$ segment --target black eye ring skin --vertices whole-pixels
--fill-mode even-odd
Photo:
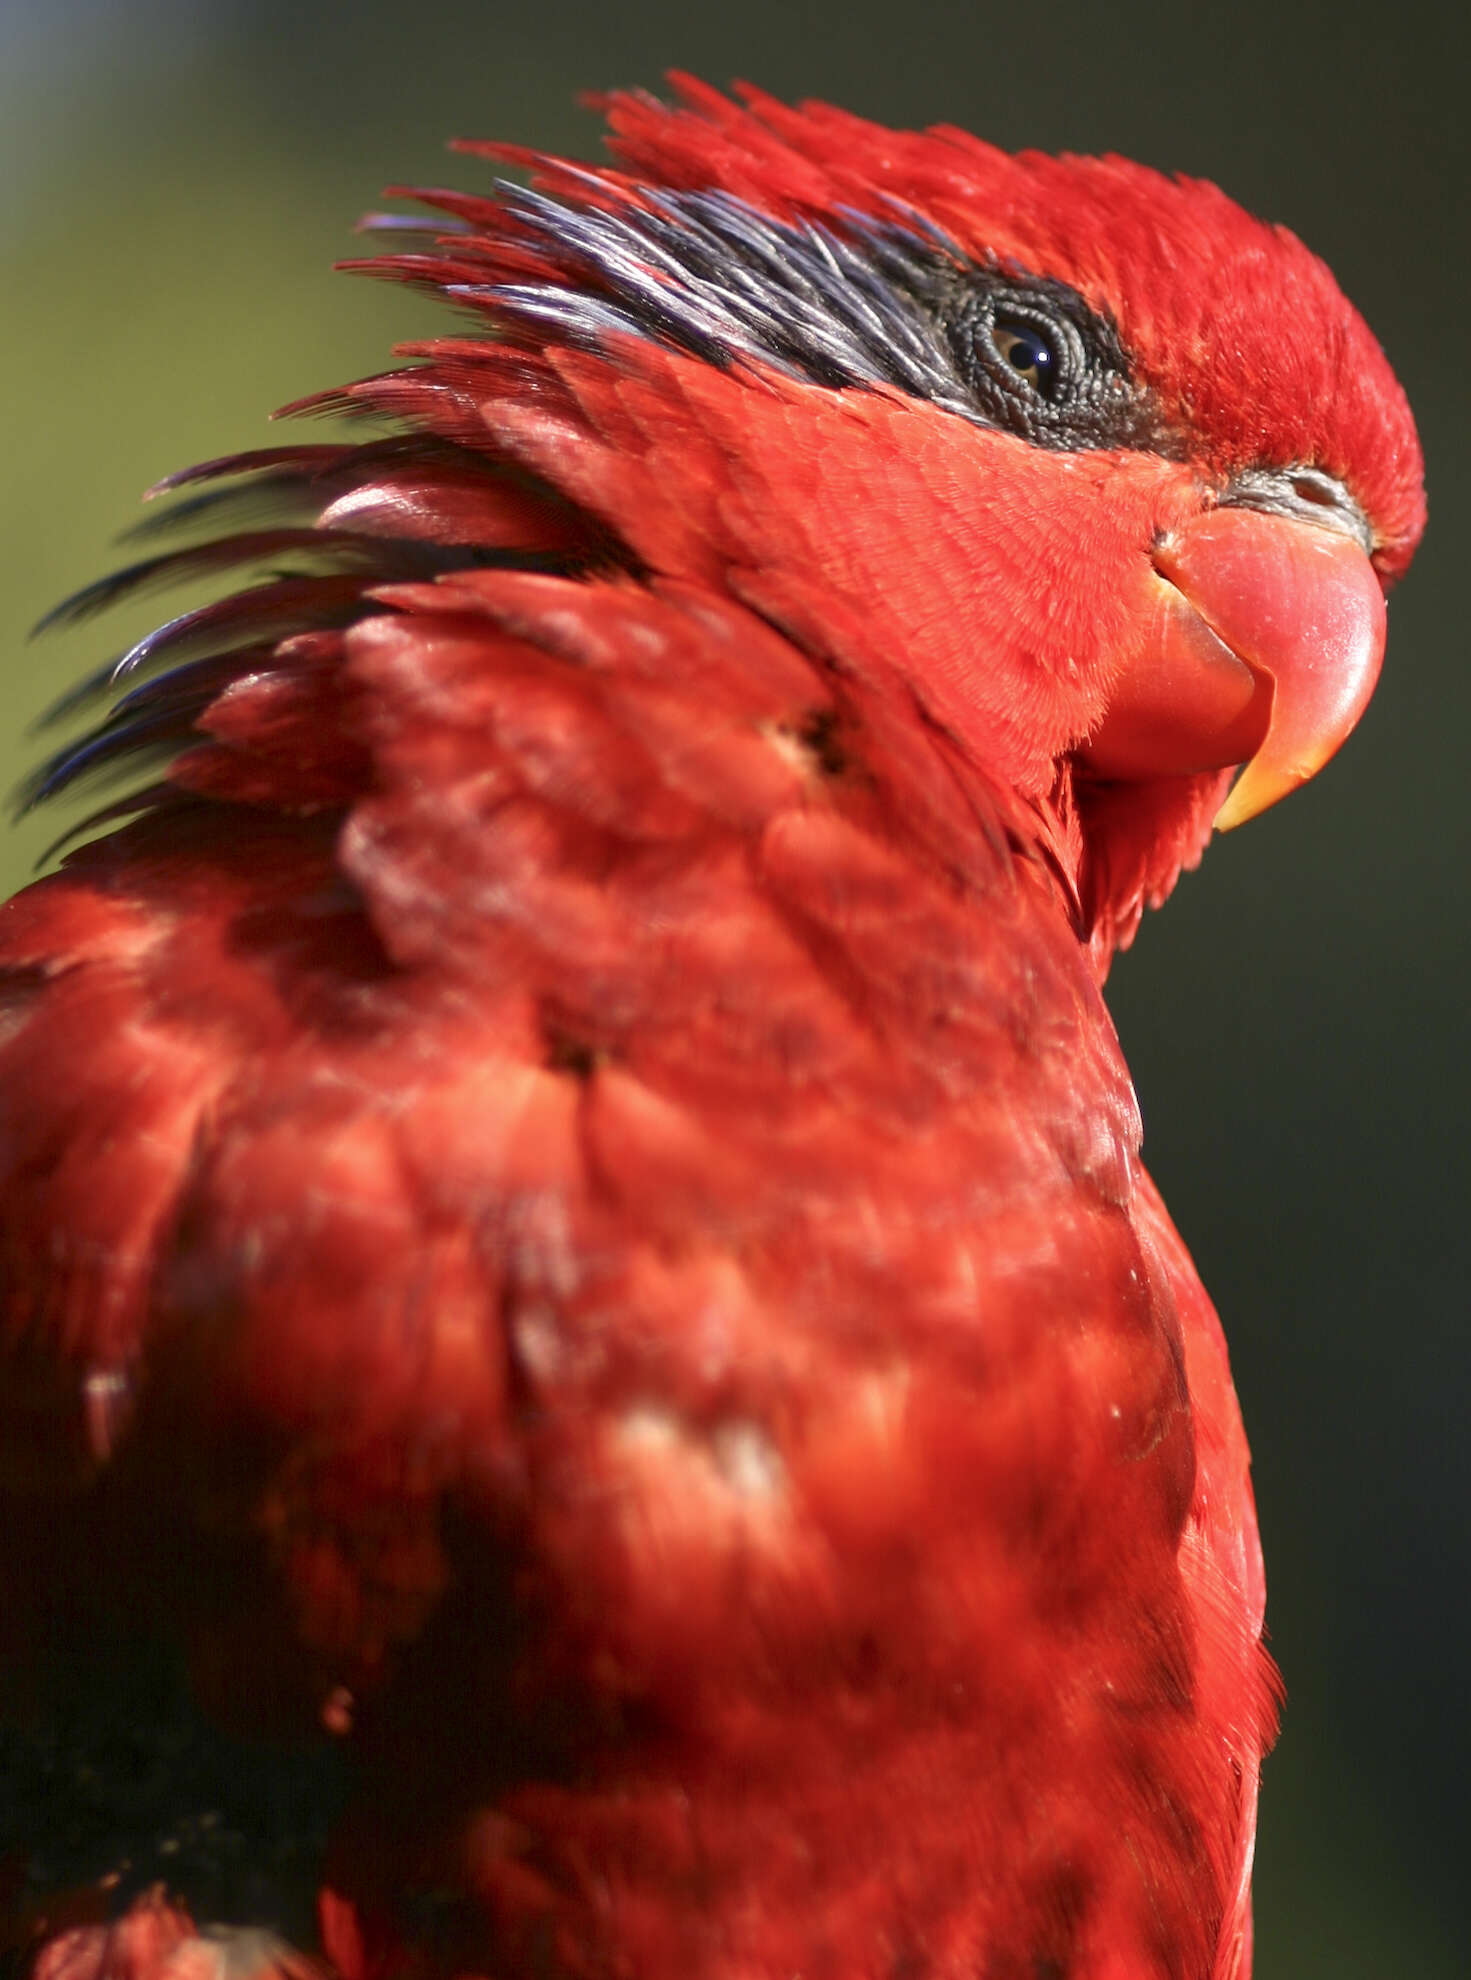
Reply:
[[[1071,402],[1088,369],[1088,354],[1082,334],[1053,297],[1001,282],[978,287],[963,299],[952,328],[952,339],[972,389],[984,398],[999,393],[1022,407],[1063,409]],[[1016,360],[1034,354],[1045,359],[1035,370]]]
[[[938,311],[965,391],[985,421],[1035,445],[1064,450],[1136,447],[1169,453],[1173,437],[1164,434],[1146,390],[1136,382],[1115,325],[1066,284],[1011,271],[977,268],[954,283]]]

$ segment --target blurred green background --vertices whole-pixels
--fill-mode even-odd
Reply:
[[[1224,1314],[1253,1443],[1272,1585],[1270,1626],[1291,1689],[1284,1738],[1266,1773],[1258,1878],[1259,1980],[1462,1980],[1471,1940],[1471,1726],[1465,1670],[1471,1615],[1471,1458],[1463,1428],[1470,1375],[1466,1047],[1468,674],[1461,585],[1468,560],[1466,38],[1458,10],[1363,5],[995,4],[762,1],[701,12],[652,0],[323,5],[322,0],[8,0],[0,15],[0,649],[0,779],[15,780],[38,754],[24,726],[60,689],[158,615],[154,607],[27,647],[30,621],[107,564],[142,487],[180,463],[263,441],[270,406],[379,365],[388,343],[436,320],[412,297],[326,272],[386,180],[484,182],[485,169],[441,153],[448,134],[500,135],[585,153],[597,143],[578,88],[657,79],[674,62],[721,81],[746,74],[784,95],[821,94],[889,122],[957,121],[1005,144],[1114,150],[1217,179],[1252,208],[1289,223],[1326,256],[1384,341],[1416,404],[1431,461],[1432,533],[1410,582],[1394,599],[1385,683],[1360,733],[1319,784],[1214,850],[1117,970],[1111,994],[1143,1098],[1151,1163]],[[0,876],[18,886],[62,821],[48,813],[0,839]]]

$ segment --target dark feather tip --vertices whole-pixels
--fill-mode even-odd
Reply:
[[[69,846],[99,828],[146,811],[158,809],[165,804],[181,805],[194,801],[164,780],[157,780],[115,799],[71,824],[37,856],[33,870],[38,871]]]
[[[15,814],[18,819],[64,792],[83,779],[110,770],[136,767],[137,758],[151,747],[167,746],[171,755],[180,741],[180,726],[169,714],[159,714],[153,718],[107,725],[84,740],[57,753],[23,783],[18,794]]]
[[[445,215],[425,214],[420,215],[378,211],[362,214],[355,226],[355,232],[392,235],[401,234],[438,236],[443,235],[467,235],[473,231],[468,223]]]
[[[30,722],[27,735],[38,736],[58,727],[83,711],[118,678],[125,655],[115,655],[68,688]]]
[[[279,520],[286,512],[308,515],[321,506],[313,476],[288,468],[215,487],[207,487],[146,514],[117,537],[120,543],[144,542],[190,530],[206,523],[214,527],[229,519],[242,526],[252,521]]]
[[[33,629],[33,638],[61,626],[77,625],[131,596],[160,584],[246,566],[290,552],[344,556],[374,553],[379,547],[343,532],[319,531],[310,527],[282,527],[239,533],[164,552],[119,568],[66,598],[43,617]]]
[[[299,443],[280,447],[245,450],[199,462],[168,474],[146,490],[143,499],[152,500],[196,483],[287,467],[304,471],[326,469],[340,464],[354,452],[351,444]]]

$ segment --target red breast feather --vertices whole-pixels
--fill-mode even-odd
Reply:
[[[210,477],[240,471],[300,516],[143,566],[291,560],[291,569],[164,629],[129,659],[144,684],[42,777],[43,791],[155,748],[173,760],[125,823],[4,909],[0,1118],[7,1381],[0,1468],[17,1542],[6,1626],[16,1670],[116,1563],[217,1707],[284,1723],[323,1711],[350,1743],[357,1790],[324,1872],[325,1947],[343,1973],[946,1976],[1243,1976],[1257,1765],[1275,1714],[1246,1453],[1216,1318],[1138,1162],[1138,1113],[1096,982],[1110,951],[1202,846],[1230,767],[1110,783],[1086,759],[1133,641],[1158,535],[1299,467],[1329,480],[1387,578],[1402,568],[1422,519],[1414,431],[1374,344],[1312,257],[1214,193],[1113,161],[1009,159],[953,132],[898,137],[817,107],[736,106],[687,84],[681,111],[615,98],[616,173],[536,160],[542,194],[433,198],[451,214],[428,249],[377,265],[447,290],[492,323],[340,398],[405,423],[403,438],[216,462],[184,507],[214,524],[230,512]],[[1089,390],[1032,405],[956,329],[983,306],[987,326],[1055,320]],[[1281,338],[1252,327],[1283,305],[1309,314],[1284,380]],[[49,1558],[58,1494],[82,1509],[66,1563]],[[1255,270],[1257,315],[1239,310],[1220,268]],[[106,1963],[96,1929],[64,1958]],[[1181,273],[1182,238],[1218,265]]]

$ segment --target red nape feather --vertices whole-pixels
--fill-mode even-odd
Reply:
[[[445,291],[472,319],[464,335],[402,347],[400,368],[312,403],[402,422],[393,438],[233,456],[174,478],[178,521],[212,535],[80,594],[73,616],[165,575],[270,564],[258,583],[168,623],[75,697],[129,678],[114,712],[40,773],[33,796],[160,751],[169,767],[123,824],[0,910],[0,1663],[6,1712],[128,1716],[150,1657],[186,1665],[198,1701],[229,1728],[342,1749],[339,1819],[282,1818],[239,1926],[279,1926],[314,1893],[322,1947],[342,1980],[633,1973],[641,1980],[766,1980],[799,1971],[875,1980],[1247,1980],[1256,1781],[1277,1709],[1246,1448],[1216,1316],[1140,1164],[1138,1110],[1098,988],[1113,951],[1199,856],[1230,769],[1207,735],[1160,759],[1116,722],[1171,664],[1257,678],[1196,611],[1156,554],[1220,504],[1335,534],[1331,566],[1373,593],[1406,562],[1422,517],[1414,427],[1371,337],[1306,250],[1206,188],[1112,160],[1010,158],[956,131],[911,134],[678,79],[679,105],[608,97],[614,169],[470,144],[535,172],[534,192],[424,195],[454,226],[378,272]],[[181,1762],[109,1852],[108,1901],[58,1900],[27,1853],[14,1906],[44,1980],[181,1979],[203,1961],[193,1888],[150,1892],[158,1835],[197,1834]],[[1096,364],[1083,413],[1028,389],[1071,335]],[[1016,361],[1005,298],[1061,340]],[[304,1963],[259,1934],[223,1957],[293,1974]],[[228,1746],[206,1784],[228,1806],[243,1746]],[[1284,351],[1266,294],[1305,327]]]

